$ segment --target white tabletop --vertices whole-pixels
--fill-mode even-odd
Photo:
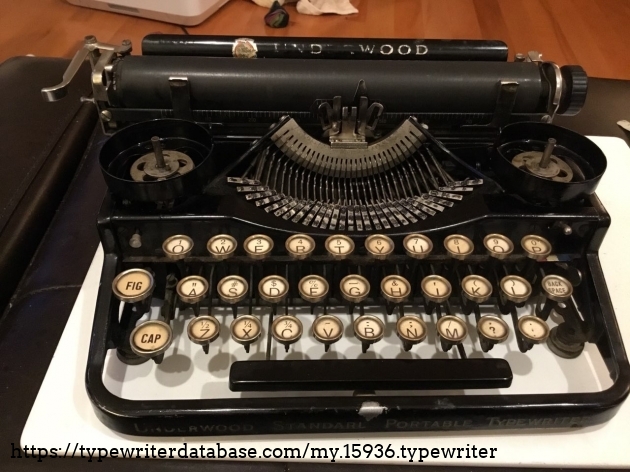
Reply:
[[[307,441],[311,447],[342,447],[347,443],[391,445],[398,452],[402,446],[431,448],[472,446],[498,449],[494,459],[424,459],[425,464],[472,466],[512,466],[630,468],[630,454],[628,426],[630,422],[630,402],[625,403],[614,418],[605,424],[579,429],[564,430],[424,432],[353,434],[197,437],[140,437],[123,435],[110,430],[97,419],[85,391],[84,376],[103,255],[100,247],[87,275],[26,425],[21,440],[23,446],[66,448],[66,444],[78,442],[85,447],[123,447],[153,445],[157,447],[179,447],[186,441],[189,447],[219,443],[224,447],[283,447],[303,448]],[[630,318],[624,311],[630,304],[630,295],[624,275],[630,266],[630,251],[623,250],[630,228],[625,194],[630,167],[630,150],[621,139],[607,137],[593,137],[608,157],[608,169],[601,182],[597,193],[612,216],[613,222],[600,251],[601,261],[624,340],[630,340]],[[343,459],[336,462],[372,462],[408,464],[406,459],[364,459]]]

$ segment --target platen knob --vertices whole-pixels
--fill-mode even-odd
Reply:
[[[557,113],[562,115],[571,116],[576,115],[583,107],[585,103],[588,90],[588,77],[584,69],[578,65],[566,65],[559,68],[564,82],[564,88]]]

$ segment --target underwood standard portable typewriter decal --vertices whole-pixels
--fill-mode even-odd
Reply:
[[[609,420],[629,392],[629,368],[597,255],[611,220],[593,192],[607,167],[604,155],[590,140],[550,123],[557,114],[577,114],[586,98],[587,78],[580,66],[557,66],[532,53],[507,63],[498,42],[422,42],[431,53],[412,60],[343,59],[333,53],[302,59],[274,57],[272,49],[257,59],[213,57],[204,37],[150,37],[151,55],[131,56],[128,41],[118,48],[88,38],[59,86],[42,90],[48,100],[60,98],[75,71],[87,57],[92,62],[93,99],[108,137],[98,155],[110,191],[97,222],[105,255],[86,377],[87,390],[100,419],[112,428],[128,434],[214,434],[553,427],[583,426]],[[108,367],[149,376],[176,356],[203,357],[203,369],[181,364],[198,389],[157,386],[139,399],[115,395],[106,386]],[[594,379],[591,370],[572,374],[565,366],[599,364],[607,374]]]

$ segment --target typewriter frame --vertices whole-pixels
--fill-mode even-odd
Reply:
[[[630,369],[598,257],[598,251],[611,219],[594,194],[588,203],[571,212],[549,213],[505,208],[450,218],[447,211],[429,225],[403,228],[439,237],[456,229],[463,234],[473,235],[482,227],[490,232],[503,232],[514,241],[534,227],[551,240],[552,246],[568,248],[566,256],[580,260],[583,278],[594,299],[589,315],[595,327],[593,337],[614,382],[610,388],[601,392],[560,394],[399,396],[297,397],[183,400],[130,400],[121,398],[108,391],[103,381],[103,371],[108,350],[116,347],[114,339],[120,304],[111,291],[111,283],[124,264],[162,264],[168,261],[157,253],[129,254],[124,248],[138,220],[138,215],[117,215],[114,201],[108,195],[101,210],[98,225],[105,254],[90,345],[86,377],[87,392],[99,419],[112,429],[125,434],[162,436],[183,435],[218,435],[374,431],[414,431],[580,427],[604,422],[611,418],[630,392]],[[254,139],[264,134],[268,126],[288,113],[308,131],[314,130],[319,118],[314,110],[273,111],[213,110],[194,106],[187,77],[169,76],[170,107],[128,108],[116,104],[109,92],[117,89],[112,74],[112,65],[130,54],[131,44],[128,40],[117,46],[100,43],[91,35],[76,55],[59,85],[42,90],[44,97],[50,101],[62,98],[71,79],[86,58],[92,65],[93,98],[104,133],[110,133],[131,123],[156,118],[173,117],[208,124],[216,136]],[[559,108],[567,85],[558,65],[542,61],[540,54],[533,52],[516,60],[539,63],[544,79],[544,92],[535,112],[518,114],[512,112],[518,83],[500,80],[494,112],[489,113],[386,113],[382,116],[380,129],[385,133],[412,114],[420,121],[429,122],[433,134],[448,144],[455,142],[491,144],[498,128],[514,121],[552,121]],[[142,222],[159,230],[143,233],[143,246],[160,248],[163,237],[187,231],[194,240],[201,241],[229,227],[214,225],[220,217],[209,215],[179,215],[166,219],[157,212],[154,216],[141,214]],[[265,230],[275,236],[276,248],[284,245],[280,238],[294,232],[280,220],[274,229],[256,219],[248,226],[234,214],[230,216],[230,235],[239,238]],[[566,225],[587,228],[567,244],[555,245],[556,239],[564,237],[556,224],[559,219]],[[193,254],[184,262],[206,263],[211,261],[207,255]],[[319,240],[330,233],[309,228],[308,233]],[[267,262],[288,262],[287,256],[271,255]],[[438,262],[448,260],[446,255],[434,254],[428,259]],[[332,96],[318,97],[313,106],[332,100]],[[398,242],[402,233],[384,231]],[[96,159],[99,146],[95,146],[88,157]],[[472,259],[480,261],[489,256],[474,255]],[[314,259],[325,261],[327,256],[315,255]],[[363,234],[354,239],[356,244],[362,242]]]
[[[118,255],[116,230],[125,225],[125,217],[112,216],[109,198],[105,201],[99,222],[105,255],[86,373],[86,386],[97,415],[107,426],[122,433],[136,435],[213,435],[329,432],[331,427],[337,432],[452,430],[580,427],[604,422],[611,418],[629,393],[630,370],[597,253],[611,219],[595,195],[591,196],[589,208],[572,215],[562,215],[562,220],[570,225],[584,223],[590,227],[586,237],[584,279],[598,302],[591,306],[602,311],[592,314],[598,336],[596,343],[614,381],[613,386],[603,392],[562,394],[401,396],[297,397],[182,400],[129,400],[118,397],[106,389],[102,377],[107,350],[112,347],[111,341],[114,317],[118,317],[119,302],[111,293],[111,282],[124,263],[133,263],[138,266],[148,262],[165,262],[167,258],[150,256],[124,257]],[[512,220],[519,220],[523,230],[532,228],[531,216],[537,218],[536,227],[545,228],[547,236],[559,215],[533,215],[504,213],[491,218],[473,218],[458,225],[458,230],[464,234],[487,224],[492,228]],[[202,227],[213,227],[214,216],[174,218],[163,225],[164,234],[172,232],[172,228],[187,228],[193,240],[212,235]],[[250,235],[253,230],[233,221],[232,235],[239,238],[238,227]],[[431,236],[438,236],[455,228],[448,226],[424,232]],[[192,255],[188,261],[211,262],[211,258]],[[288,261],[286,256],[270,256],[269,263]],[[449,258],[444,255],[433,255],[430,259],[438,262]],[[147,241],[148,246],[157,245],[161,236],[159,232],[154,241]],[[205,220],[204,224],[196,225],[186,219]],[[373,417],[374,406],[380,414]],[[482,260],[488,256],[475,256]]]

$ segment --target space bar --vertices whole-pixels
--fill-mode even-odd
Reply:
[[[348,360],[327,360],[239,361],[232,364],[230,371],[229,383],[231,391],[315,391],[338,390],[415,390],[501,388],[510,387],[513,376],[509,363],[503,359],[380,359]]]

